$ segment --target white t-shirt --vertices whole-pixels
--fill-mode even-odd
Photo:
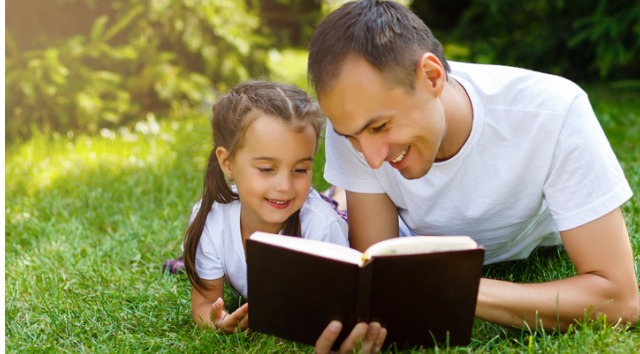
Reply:
[[[240,215],[241,205],[239,201],[226,204],[214,203],[212,209],[208,215],[196,254],[195,266],[198,274],[202,279],[213,280],[225,276],[225,282],[235,289],[240,295],[247,298],[247,270],[245,254],[241,237],[240,224]],[[348,239],[347,224],[326,201],[322,199],[318,192],[312,189],[300,212],[301,230],[303,237],[348,246]],[[193,207],[192,220],[200,207],[200,202]]]
[[[630,198],[632,191],[583,90],[573,83],[560,77],[511,67],[451,62],[452,77],[462,84],[471,100],[473,111],[472,132],[459,152],[447,161],[436,162],[426,176],[413,180],[407,180],[386,162],[378,170],[373,170],[345,138],[335,134],[331,125],[327,123],[325,179],[335,185],[358,193],[386,193],[396,205],[402,218],[415,233],[426,235],[469,235],[486,249],[485,264],[525,258],[536,246],[561,244],[558,230],[567,230],[582,225],[608,213]]]

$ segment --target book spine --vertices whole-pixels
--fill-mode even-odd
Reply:
[[[367,262],[360,270],[358,274],[357,294],[355,308],[355,315],[356,323],[363,322],[369,322],[371,317],[370,313],[371,309],[371,305],[373,270],[374,268],[372,262]]]

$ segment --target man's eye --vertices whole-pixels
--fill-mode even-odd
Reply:
[[[375,132],[379,132],[385,129],[383,128],[386,128],[387,124],[388,123],[383,123],[383,124],[376,127],[374,127],[371,129]]]

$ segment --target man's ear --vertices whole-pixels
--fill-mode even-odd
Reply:
[[[226,176],[232,176],[233,174],[229,151],[225,148],[220,146],[215,149],[215,152],[218,163],[221,168],[223,172]]]
[[[443,65],[439,59],[432,52],[426,52],[421,57],[418,64],[417,73],[418,77],[417,80],[418,84],[421,82],[429,87],[433,91],[436,96],[439,96],[443,90],[446,82],[447,75]]]

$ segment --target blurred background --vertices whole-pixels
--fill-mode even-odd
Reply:
[[[315,24],[326,14],[344,1],[324,0],[6,0],[5,120],[7,148],[37,131],[43,133],[102,133],[141,121],[173,119],[178,120],[197,112],[207,111],[216,94],[247,78],[263,78],[294,83],[310,91],[306,81],[306,47]],[[586,0],[582,1],[550,0],[406,0],[401,2],[414,10],[432,29],[444,45],[448,59],[520,66],[561,75],[580,82],[616,81],[621,85],[637,86],[640,78],[640,3],[636,0]]]

